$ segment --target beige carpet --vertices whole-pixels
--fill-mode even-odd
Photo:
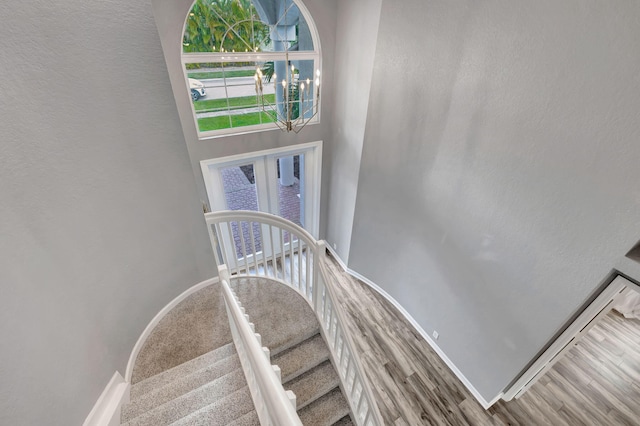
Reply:
[[[315,314],[304,298],[291,288],[274,281],[261,278],[232,278],[231,285],[256,327],[256,332],[262,335],[262,344],[271,350],[271,354],[275,355],[318,333],[319,324]]]
[[[132,382],[132,401],[124,409],[122,419],[129,426],[165,424],[179,420],[178,424],[228,424],[247,415],[248,424],[257,424],[257,418],[249,397],[247,404],[237,403],[249,393],[232,342],[220,284],[215,284],[195,293],[176,306],[157,325],[143,347],[134,366]],[[349,406],[339,387],[339,378],[329,359],[329,351],[319,333],[319,324],[314,313],[303,297],[287,286],[262,278],[234,278],[230,282],[262,338],[262,343],[271,350],[272,358],[281,367],[285,380],[284,387],[296,393],[298,411],[305,424],[312,425],[352,424],[349,415]],[[239,415],[229,416],[231,410],[240,407]],[[223,414],[227,415],[227,420],[220,422]]]
[[[193,294],[181,302],[164,317],[155,328],[145,343],[138,356],[135,363],[132,376],[132,383],[136,383],[232,342],[220,284],[213,284]]]

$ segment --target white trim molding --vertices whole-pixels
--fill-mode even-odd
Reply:
[[[275,159],[289,156],[304,155],[304,171],[305,177],[304,190],[306,194],[303,208],[305,216],[305,229],[317,240],[319,236],[320,222],[320,209],[322,173],[323,143],[322,139],[312,142],[290,145],[283,147],[244,153],[230,156],[201,160],[200,166],[207,195],[209,208],[211,212],[227,210],[226,200],[220,194],[224,193],[223,183],[218,171],[219,169],[252,163],[254,167],[254,174],[256,178],[256,194],[258,201],[259,211],[278,215],[279,206],[277,192],[277,171],[275,167]]]
[[[211,51],[207,52],[184,52],[182,45],[189,18],[194,13],[190,13],[195,2],[193,2],[185,16],[181,29],[180,38],[172,41],[171,50],[175,46],[180,48],[180,59],[184,82],[184,88],[189,89],[187,64],[208,63],[229,63],[281,61],[289,60],[294,61],[313,61],[313,69],[317,70],[319,78],[323,72],[322,70],[322,52],[320,35],[312,15],[301,0],[293,0],[293,3],[304,18],[308,30],[311,36],[313,50],[302,51],[240,52]],[[266,123],[248,126],[233,127],[224,129],[201,131],[199,125],[194,103],[190,102],[191,112],[195,129],[200,140],[265,131],[277,130],[278,126],[274,123]],[[311,118],[310,125],[320,123],[321,113],[320,95],[324,89],[323,83],[318,88],[318,95],[312,97],[314,108],[318,112]],[[317,76],[311,74],[312,80]],[[164,42],[162,50],[166,50]],[[228,85],[225,80],[224,87]],[[176,40],[179,44],[175,44]]]
[[[129,402],[130,384],[126,382],[120,373],[116,371],[100,396],[82,426],[118,426],[122,423],[120,421],[121,415],[121,409],[123,405]]]
[[[581,337],[589,331],[596,323],[598,319],[610,311],[617,297],[630,286],[635,285],[621,275],[615,275],[601,292],[568,326],[518,379],[514,384],[504,391],[504,400],[509,401],[520,396],[525,392],[577,343]]]
[[[143,332],[134,346],[128,361],[124,378],[127,383],[131,382],[133,372],[133,368],[138,355],[145,342],[159,322],[178,304],[192,294],[206,287],[219,282],[219,277],[214,277],[197,284],[186,290],[170,302],[152,319]]]
[[[365,283],[384,297],[397,308],[427,342],[442,360],[452,371],[468,390],[482,406],[486,410],[502,398],[503,394],[499,394],[489,401],[487,401],[442,350],[429,335],[402,305],[384,290],[372,281],[361,274],[349,268],[329,245],[326,245],[332,255],[344,270],[347,273]]]

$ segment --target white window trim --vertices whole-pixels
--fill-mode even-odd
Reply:
[[[307,163],[305,171],[309,177],[307,198],[310,203],[307,213],[307,218],[308,224],[305,228],[314,238],[318,238],[319,232],[321,186],[322,158],[322,141],[307,143],[284,147],[241,154],[219,158],[203,160],[200,163],[208,199],[209,206],[218,205],[216,195],[219,199],[221,192],[221,188],[216,188],[212,186],[211,166],[222,167],[231,167],[235,165],[241,165],[258,157],[268,157],[273,159],[284,156],[293,156],[303,154],[308,157],[310,153],[313,159]],[[263,194],[263,197],[271,198],[272,196]],[[255,173],[264,173],[261,171],[255,171]]]
[[[189,14],[187,13],[184,19],[180,48],[182,73],[184,78],[184,85],[189,91],[188,75],[185,65],[191,63],[203,63],[244,62],[264,62],[278,60],[284,60],[283,52],[205,52],[185,53],[182,48],[182,42]],[[314,60],[314,67],[322,72],[322,52],[319,34],[314,20],[305,5],[299,0],[292,0],[296,5],[306,21],[314,47],[314,51],[294,51],[288,52],[289,60]],[[203,140],[274,130],[280,130],[274,123],[266,123],[250,126],[235,127],[224,129],[204,131],[200,131],[193,102],[190,102],[192,121],[199,140]],[[314,98],[314,106],[318,112],[308,125],[320,124],[321,119],[321,109]],[[322,92],[324,85],[320,86],[320,98],[322,98]],[[189,8],[189,13],[195,4],[195,0]]]

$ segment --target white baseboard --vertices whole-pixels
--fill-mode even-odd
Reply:
[[[327,247],[332,255],[344,270],[344,271],[365,283],[378,292],[397,308],[429,344],[432,348],[483,407],[484,409],[488,409],[500,399],[503,394],[501,393],[489,401],[484,398],[435,342],[431,337],[409,313],[404,309],[405,308],[383,289],[370,280],[359,273],[348,268],[331,247],[328,244]]]
[[[215,283],[220,280],[216,277],[204,281],[186,290],[166,305],[151,321],[147,326],[139,338],[134,347],[128,361],[125,377],[116,371],[97,401],[82,426],[120,426],[121,409],[123,405],[129,402],[130,392],[130,384],[133,371],[133,366],[140,351],[147,339],[161,319],[179,303],[195,292]]]
[[[339,256],[335,250],[334,250],[327,242],[326,247],[330,252],[334,258],[343,269],[345,272],[350,273],[348,268],[347,266]]]
[[[219,277],[214,277],[193,286],[182,293],[170,302],[152,319],[143,332],[134,346],[128,361],[124,379],[127,383],[131,382],[134,364],[137,357],[142,347],[160,320],[179,303],[192,294],[208,286],[219,282]]]
[[[129,401],[129,396],[130,386],[117,370],[102,393],[83,424],[83,426],[120,426],[121,407]]]

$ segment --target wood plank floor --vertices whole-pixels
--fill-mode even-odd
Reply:
[[[372,386],[386,425],[636,425],[640,425],[640,321],[626,319],[613,311],[589,332],[587,336],[543,377],[521,399],[508,402],[500,401],[485,411],[419,334],[385,298],[369,287],[345,273],[337,263],[329,257],[327,262],[341,300],[354,341],[363,357],[363,363]]]

